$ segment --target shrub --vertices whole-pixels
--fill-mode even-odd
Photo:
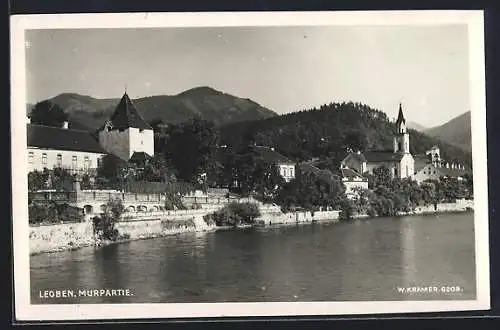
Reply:
[[[70,205],[66,203],[59,204],[54,202],[47,204],[38,204],[34,203],[29,206],[29,224],[54,224],[64,222],[79,222],[83,221],[83,210],[79,208]]]
[[[339,216],[340,220],[344,221],[351,220],[354,212],[354,206],[353,202],[346,198],[343,198],[340,203],[340,207],[341,211]]]
[[[178,209],[182,210],[186,208],[182,200],[182,196],[179,194],[166,192],[165,210],[173,210]]]
[[[221,209],[211,214],[211,216],[204,220],[208,223],[212,221],[218,226],[236,226],[244,224],[254,224],[256,218],[260,216],[260,211],[257,205],[253,203],[243,203],[231,202],[225,206]]]
[[[116,241],[119,237],[119,233],[115,226],[124,210],[124,207],[120,199],[112,200],[107,203],[101,215],[93,217],[92,221],[93,223],[93,227],[94,235],[98,237],[99,239],[104,240]]]

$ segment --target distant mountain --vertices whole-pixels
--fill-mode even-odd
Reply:
[[[213,122],[217,125],[221,125],[243,121],[263,119],[276,116],[276,113],[247,98],[242,98],[227,94],[208,87],[197,87],[175,95],[162,95],[146,97],[132,100],[147,122],[155,119],[160,119],[164,122],[175,123],[183,122],[192,117],[197,116]],[[104,122],[112,114],[120,99],[100,99],[72,93],[63,93],[49,99],[60,106],[68,113],[70,124],[79,127],[87,127],[93,130],[101,126]],[[28,112],[33,106],[28,105]]]
[[[425,132],[426,129],[427,131],[427,128],[417,123],[413,122],[408,122],[407,126],[409,129],[413,129],[421,132]]]
[[[428,129],[424,132],[428,135],[439,139],[443,141],[467,151],[472,151],[471,138],[471,115],[470,111],[456,117],[442,125]]]

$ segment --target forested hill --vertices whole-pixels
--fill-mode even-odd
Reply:
[[[276,147],[279,152],[295,161],[303,161],[315,157],[332,159],[335,165],[343,158],[348,148],[353,150],[392,149],[395,126],[389,119],[385,113],[360,103],[345,102],[341,103],[333,103],[316,108],[260,120],[230,124],[221,128],[221,142],[236,149],[252,143]],[[472,162],[471,153],[414,130],[410,129],[410,150],[413,155],[423,154],[434,145],[440,146],[442,158],[448,161],[457,161],[470,166]]]

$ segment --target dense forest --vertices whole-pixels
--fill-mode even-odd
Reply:
[[[261,120],[229,124],[221,128],[221,143],[236,149],[253,143],[275,147],[277,151],[295,161],[301,161],[313,158],[329,158],[334,164],[338,164],[345,155],[347,150],[372,150],[391,149],[395,132],[395,127],[384,112],[372,108],[364,104],[351,102],[331,103],[320,107]],[[441,157],[450,162],[459,162],[470,167],[472,162],[471,153],[414,130],[410,129],[410,150],[413,155],[422,154],[436,144],[441,150]]]

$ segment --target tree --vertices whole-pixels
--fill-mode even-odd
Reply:
[[[34,192],[35,192],[42,189],[46,187],[50,174],[49,170],[45,168],[43,171],[40,171],[36,170],[28,173],[28,187],[29,191]]]
[[[115,186],[123,184],[127,179],[132,179],[134,175],[134,171],[130,168],[130,164],[114,155],[108,154],[102,157],[100,164],[97,170],[97,181],[102,185],[108,186],[109,185]]]
[[[254,171],[253,177],[255,184],[254,186],[256,194],[261,198],[263,202],[270,202],[275,200],[277,193],[279,189],[285,182],[284,178],[280,175],[278,167],[274,164],[270,163],[261,162],[257,164],[257,165]]]
[[[170,160],[177,171],[180,179],[193,183],[197,181],[201,173],[207,173],[216,156],[217,147],[219,143],[219,136],[218,131],[213,124],[198,118],[193,118],[188,122],[169,127],[165,144],[165,157]]]
[[[155,154],[153,157],[146,162],[144,169],[140,176],[140,179],[150,182],[165,182],[169,181],[170,176],[171,172],[168,167],[168,165],[163,155],[159,154]]]
[[[120,199],[111,200],[106,204],[102,213],[100,216],[96,216],[92,219],[93,223],[93,227],[94,235],[103,240],[107,240],[114,241],[119,238],[119,234],[117,229],[115,228],[116,222],[118,222],[124,210],[124,207]]]
[[[50,173],[51,188],[53,189],[60,190],[72,190],[74,176],[67,170],[62,168],[54,168]]]
[[[369,181],[369,187],[370,189],[374,189],[379,186],[381,185],[386,187],[390,185],[392,178],[390,172],[388,168],[384,166],[380,166],[373,169],[373,175],[368,177]]]
[[[314,210],[320,207],[324,207],[339,208],[342,204],[345,198],[345,188],[338,178],[329,178],[320,176],[313,173],[304,173],[296,176],[296,178],[285,184],[279,192],[277,202],[285,212],[296,207],[310,210]]]
[[[31,123],[36,124],[48,126],[58,127],[62,127],[64,121],[68,121],[68,116],[60,106],[48,100],[40,102],[36,104],[32,110],[30,115]]]

